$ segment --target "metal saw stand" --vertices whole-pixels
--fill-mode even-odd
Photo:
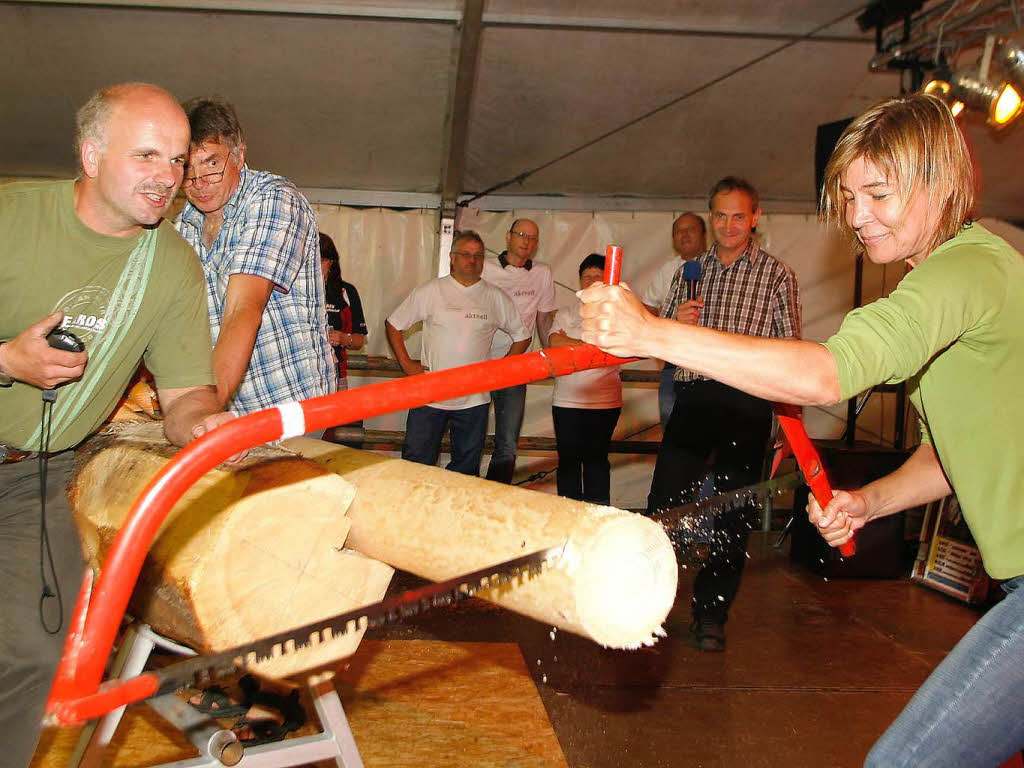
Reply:
[[[173,693],[151,699],[147,703],[160,715],[182,731],[201,754],[198,758],[164,764],[155,768],[220,768],[225,765],[243,768],[272,768],[301,765],[332,759],[339,768],[364,768],[362,760],[333,682],[328,679],[310,685],[314,706],[323,730],[317,734],[244,749],[231,730],[222,728],[215,719],[203,714]],[[195,655],[194,651],[158,635],[147,624],[135,623],[126,630],[120,650],[114,662],[112,674],[125,679],[140,674],[155,647],[185,655]],[[102,756],[122,717],[125,707],[121,707],[84,727],[68,764],[70,768],[90,768],[101,765]]]

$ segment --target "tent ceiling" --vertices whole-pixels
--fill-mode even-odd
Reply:
[[[866,66],[874,51],[872,35],[858,32],[852,14],[806,41],[796,38],[856,8],[847,0],[733,0],[633,0],[626,6],[619,0],[485,0],[479,57],[469,105],[463,191],[475,192],[538,167],[795,39],[790,47],[501,191],[502,195],[635,196],[641,198],[701,197],[715,179],[729,172],[749,176],[767,199],[813,206],[813,144],[816,125],[851,115],[900,88],[895,74],[869,74]],[[181,98],[217,92],[234,102],[246,129],[252,166],[278,171],[305,188],[437,193],[441,190],[452,98],[461,1],[441,0],[360,3],[332,0],[196,0],[84,3],[8,3],[0,0],[0,45],[9,64],[0,71],[0,92],[5,118],[0,126],[0,176],[63,176],[75,170],[70,145],[74,110],[96,87],[133,78],[162,83]],[[1019,182],[997,171],[1021,164],[1021,131],[1015,128],[996,139],[974,118],[967,125],[983,175],[985,211],[1006,217],[1024,218]]]

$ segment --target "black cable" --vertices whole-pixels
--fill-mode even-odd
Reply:
[[[46,523],[46,511],[48,460],[52,419],[52,406],[56,399],[56,390],[43,390],[42,406],[39,463],[40,497],[40,549],[39,560],[42,589],[39,601],[39,617],[43,628],[48,634],[55,635],[60,632],[63,624],[63,607],[62,596],[56,571]],[[56,627],[51,629],[47,623],[44,612],[45,599],[56,597],[57,602],[58,618]],[[46,566],[47,562],[55,586],[52,590],[46,578]]]
[[[692,89],[679,96],[588,141],[538,166],[492,186],[462,202],[458,202],[457,206],[464,207],[479,199],[514,183],[521,183],[531,176],[620,132],[688,99],[737,74],[795,45],[809,39],[821,31],[860,12],[866,6],[859,6],[813,29],[801,36],[793,39],[741,65]]]

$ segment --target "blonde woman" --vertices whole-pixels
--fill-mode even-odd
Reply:
[[[989,611],[941,663],[867,757],[868,766],[996,766],[1024,746],[1024,495],[1024,402],[1018,392],[1024,376],[1024,258],[1009,245],[972,221],[973,172],[965,142],[945,104],[932,97],[918,94],[887,101],[868,110],[845,130],[828,165],[822,203],[823,217],[854,239],[874,263],[905,263],[910,269],[890,296],[849,313],[838,333],[824,343],[739,336],[653,318],[629,289],[600,285],[583,292],[583,339],[619,356],[641,355],[667,360],[768,400],[808,405],[837,403],[881,382],[908,382],[912,402],[921,417],[922,443],[900,469],[856,491],[840,491],[823,511],[812,501],[807,512],[831,546],[840,546],[867,522],[956,492],[989,574],[1004,581],[1005,599]]]

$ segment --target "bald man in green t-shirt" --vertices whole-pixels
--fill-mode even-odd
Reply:
[[[72,466],[73,449],[108,417],[142,359],[155,378],[168,439],[181,446],[232,417],[221,411],[215,396],[203,278],[195,253],[163,218],[182,180],[189,141],[189,123],[174,97],[155,86],[133,82],[99,91],[78,111],[76,142],[82,173],[77,180],[0,186],[0,238],[5,276],[0,287],[0,460],[0,585],[0,731],[5,736],[0,765],[25,766],[32,756],[45,703],[84,566],[65,493]],[[46,446],[40,423],[41,390],[56,388],[49,439],[46,526],[52,557],[41,561],[39,481],[35,461],[25,460]],[[46,334],[59,326],[85,343],[85,352],[51,349]],[[39,578],[42,567],[51,597]]]

